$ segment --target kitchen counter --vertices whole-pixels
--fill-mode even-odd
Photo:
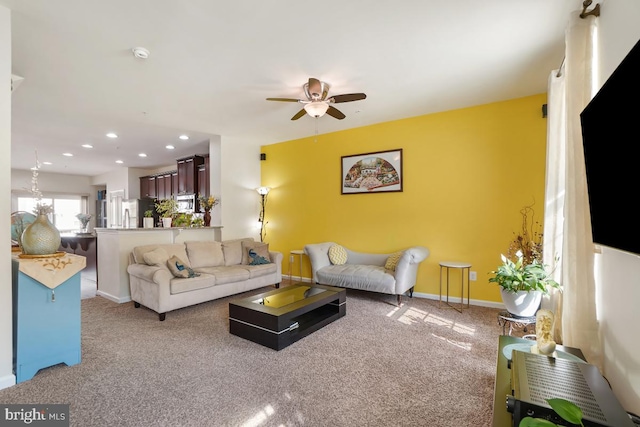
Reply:
[[[97,260],[99,265],[97,279],[97,294],[115,302],[122,303],[131,301],[129,282],[129,277],[126,269],[129,263],[129,256],[134,247],[149,244],[182,243],[189,241],[221,241],[222,226],[213,226],[209,227],[185,228],[178,227],[164,228],[160,227],[152,228],[96,228],[97,240]]]

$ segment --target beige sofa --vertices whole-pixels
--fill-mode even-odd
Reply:
[[[137,309],[141,305],[157,312],[161,321],[165,320],[167,312],[188,306],[271,285],[279,286],[282,276],[282,253],[267,250],[269,245],[255,242],[251,237],[220,242],[210,241],[195,241],[176,244],[154,244],[135,247],[132,252],[127,270],[129,274],[131,297]],[[190,270],[193,277],[176,277],[169,267],[168,260],[181,259],[184,269],[178,273],[186,275]],[[253,249],[252,255],[261,254],[267,259],[254,258],[252,260],[270,263],[250,265],[249,249]]]

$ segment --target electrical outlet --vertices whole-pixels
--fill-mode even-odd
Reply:
[[[474,281],[478,280],[477,279],[477,273],[474,271],[470,271],[469,278],[469,280]]]

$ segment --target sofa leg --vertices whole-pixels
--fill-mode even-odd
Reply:
[[[279,289],[280,285],[280,283],[277,283],[274,285],[276,289]]]
[[[166,317],[166,313],[159,313],[159,321],[164,321]]]
[[[141,304],[138,302],[134,302],[134,307],[136,308],[140,308]]]
[[[411,298],[413,297],[414,287],[411,287],[409,290],[409,297]]]
[[[399,308],[402,304],[402,301],[401,296],[399,293],[397,296],[397,305]]]

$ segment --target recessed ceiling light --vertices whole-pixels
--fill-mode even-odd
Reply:
[[[89,144],[83,144],[82,147],[87,148],[93,148],[93,146]]]
[[[109,138],[118,138],[118,135],[112,132],[108,133],[105,135]]]
[[[172,145],[168,145],[164,148],[171,150],[175,149],[176,148]]]
[[[63,156],[69,157],[73,157],[73,154],[71,153],[63,153]]]
[[[116,160],[115,163],[120,164],[125,163],[121,160]]]
[[[146,157],[148,156],[144,153],[139,153],[139,157]]]
[[[142,47],[137,47],[132,49],[133,55],[137,58],[142,59],[146,59],[148,58],[150,53],[146,48]]]
[[[45,161],[41,163],[44,165],[52,165],[52,162]]]
[[[184,140],[188,140],[189,138],[189,136],[185,135],[181,135],[180,134],[179,139]]]

